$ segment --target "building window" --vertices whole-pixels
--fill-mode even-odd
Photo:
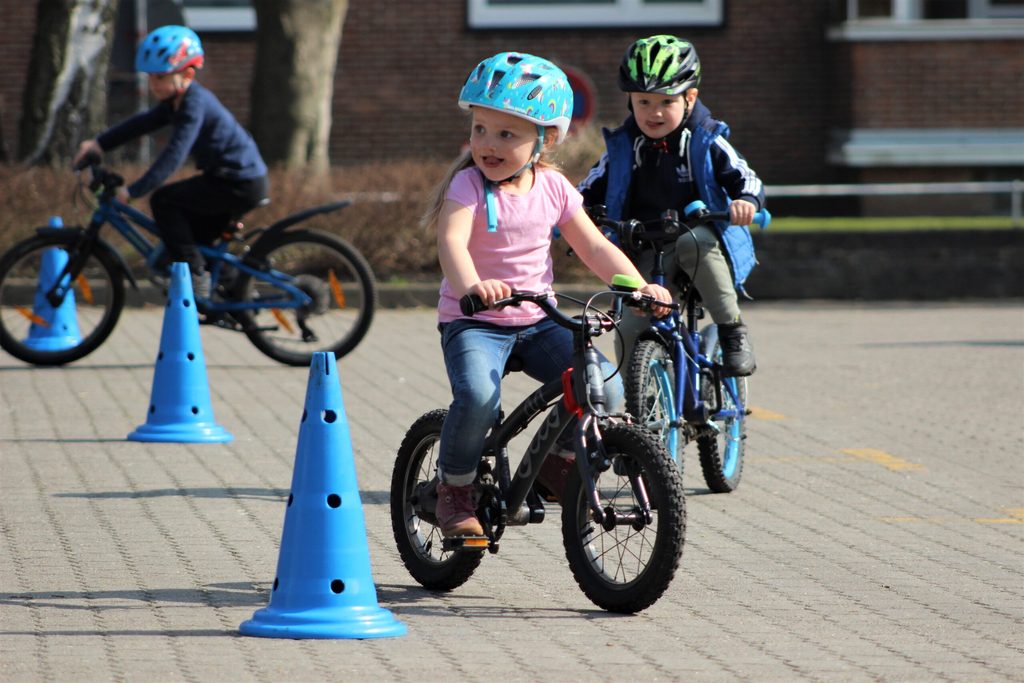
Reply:
[[[833,5],[833,13],[838,19],[848,21],[888,19],[895,21],[934,20],[941,19],[975,19],[1024,18],[1024,1],[1020,0],[837,0]]]
[[[467,0],[468,23],[471,28],[555,28],[661,26],[667,27],[721,25],[723,21],[723,0]]]
[[[253,31],[256,27],[255,11],[250,0],[182,0],[181,4],[185,23],[191,28],[197,31]]]

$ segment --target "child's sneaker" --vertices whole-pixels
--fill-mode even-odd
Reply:
[[[719,339],[723,353],[723,374],[728,377],[736,377],[749,376],[755,371],[756,367],[753,350],[747,335],[747,326],[741,322],[718,325]]]
[[[472,484],[464,486],[450,486],[438,481],[436,490],[438,497],[436,512],[436,517],[443,535],[447,537],[454,536],[484,536],[483,529],[476,516],[476,504],[477,500],[475,488]]]

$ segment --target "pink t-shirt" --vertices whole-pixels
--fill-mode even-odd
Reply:
[[[474,166],[455,175],[445,198],[469,208],[474,217],[468,248],[480,279],[500,279],[518,291],[540,292],[549,290],[553,281],[552,261],[550,249],[553,228],[568,221],[582,207],[582,196],[561,173],[550,169],[537,169],[533,187],[526,195],[515,195],[493,188],[499,226],[495,232],[488,232],[486,208],[482,175]],[[535,304],[526,303],[518,307],[507,307],[500,310],[487,310],[475,315],[475,319],[508,326],[533,324],[546,316]],[[440,323],[463,317],[456,297],[445,278],[441,283],[438,316]]]

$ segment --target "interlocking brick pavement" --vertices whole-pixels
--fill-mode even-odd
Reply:
[[[239,637],[236,627],[268,602],[309,370],[281,366],[263,357],[240,335],[201,328],[215,419],[237,438],[230,444],[148,444],[124,440],[145,418],[163,309],[129,309],[109,342],[88,358],[63,368],[31,368],[0,352],[0,681],[252,680],[270,682],[328,680],[502,680],[1024,681],[1024,314],[1019,303],[841,305],[815,303],[750,305],[745,309],[760,367],[750,384],[752,406],[744,481],[733,495],[708,494],[692,446],[687,451],[688,535],[680,572],[662,600],[636,616],[611,615],[595,608],[576,587],[564,559],[556,513],[541,525],[512,529],[466,585],[446,595],[423,591],[403,569],[390,534],[388,492],[393,456],[406,428],[419,414],[447,403],[448,391],[430,309],[383,310],[361,347],[338,363],[379,601],[409,627],[405,637],[362,641],[283,640]],[[530,382],[518,376],[509,380],[508,395],[521,395]]]

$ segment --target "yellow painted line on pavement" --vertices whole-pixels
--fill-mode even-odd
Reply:
[[[1005,508],[999,508],[1008,515],[1001,518],[962,518],[943,516],[885,516],[877,518],[882,522],[891,523],[905,523],[918,524],[922,523],[933,524],[944,524],[969,522],[988,524],[1024,524],[1024,508]]]
[[[854,456],[859,459],[875,463],[894,471],[920,470],[925,469],[923,465],[906,461],[880,450],[871,448],[850,448],[848,449],[841,449],[843,453]]]
[[[1024,524],[1024,508],[1007,508],[1005,507],[1000,509],[1008,516],[1000,518],[975,518],[975,522],[991,524]]]
[[[762,408],[756,407],[749,407],[750,413],[750,417],[756,419],[772,421],[785,420],[789,418],[786,415]]]

